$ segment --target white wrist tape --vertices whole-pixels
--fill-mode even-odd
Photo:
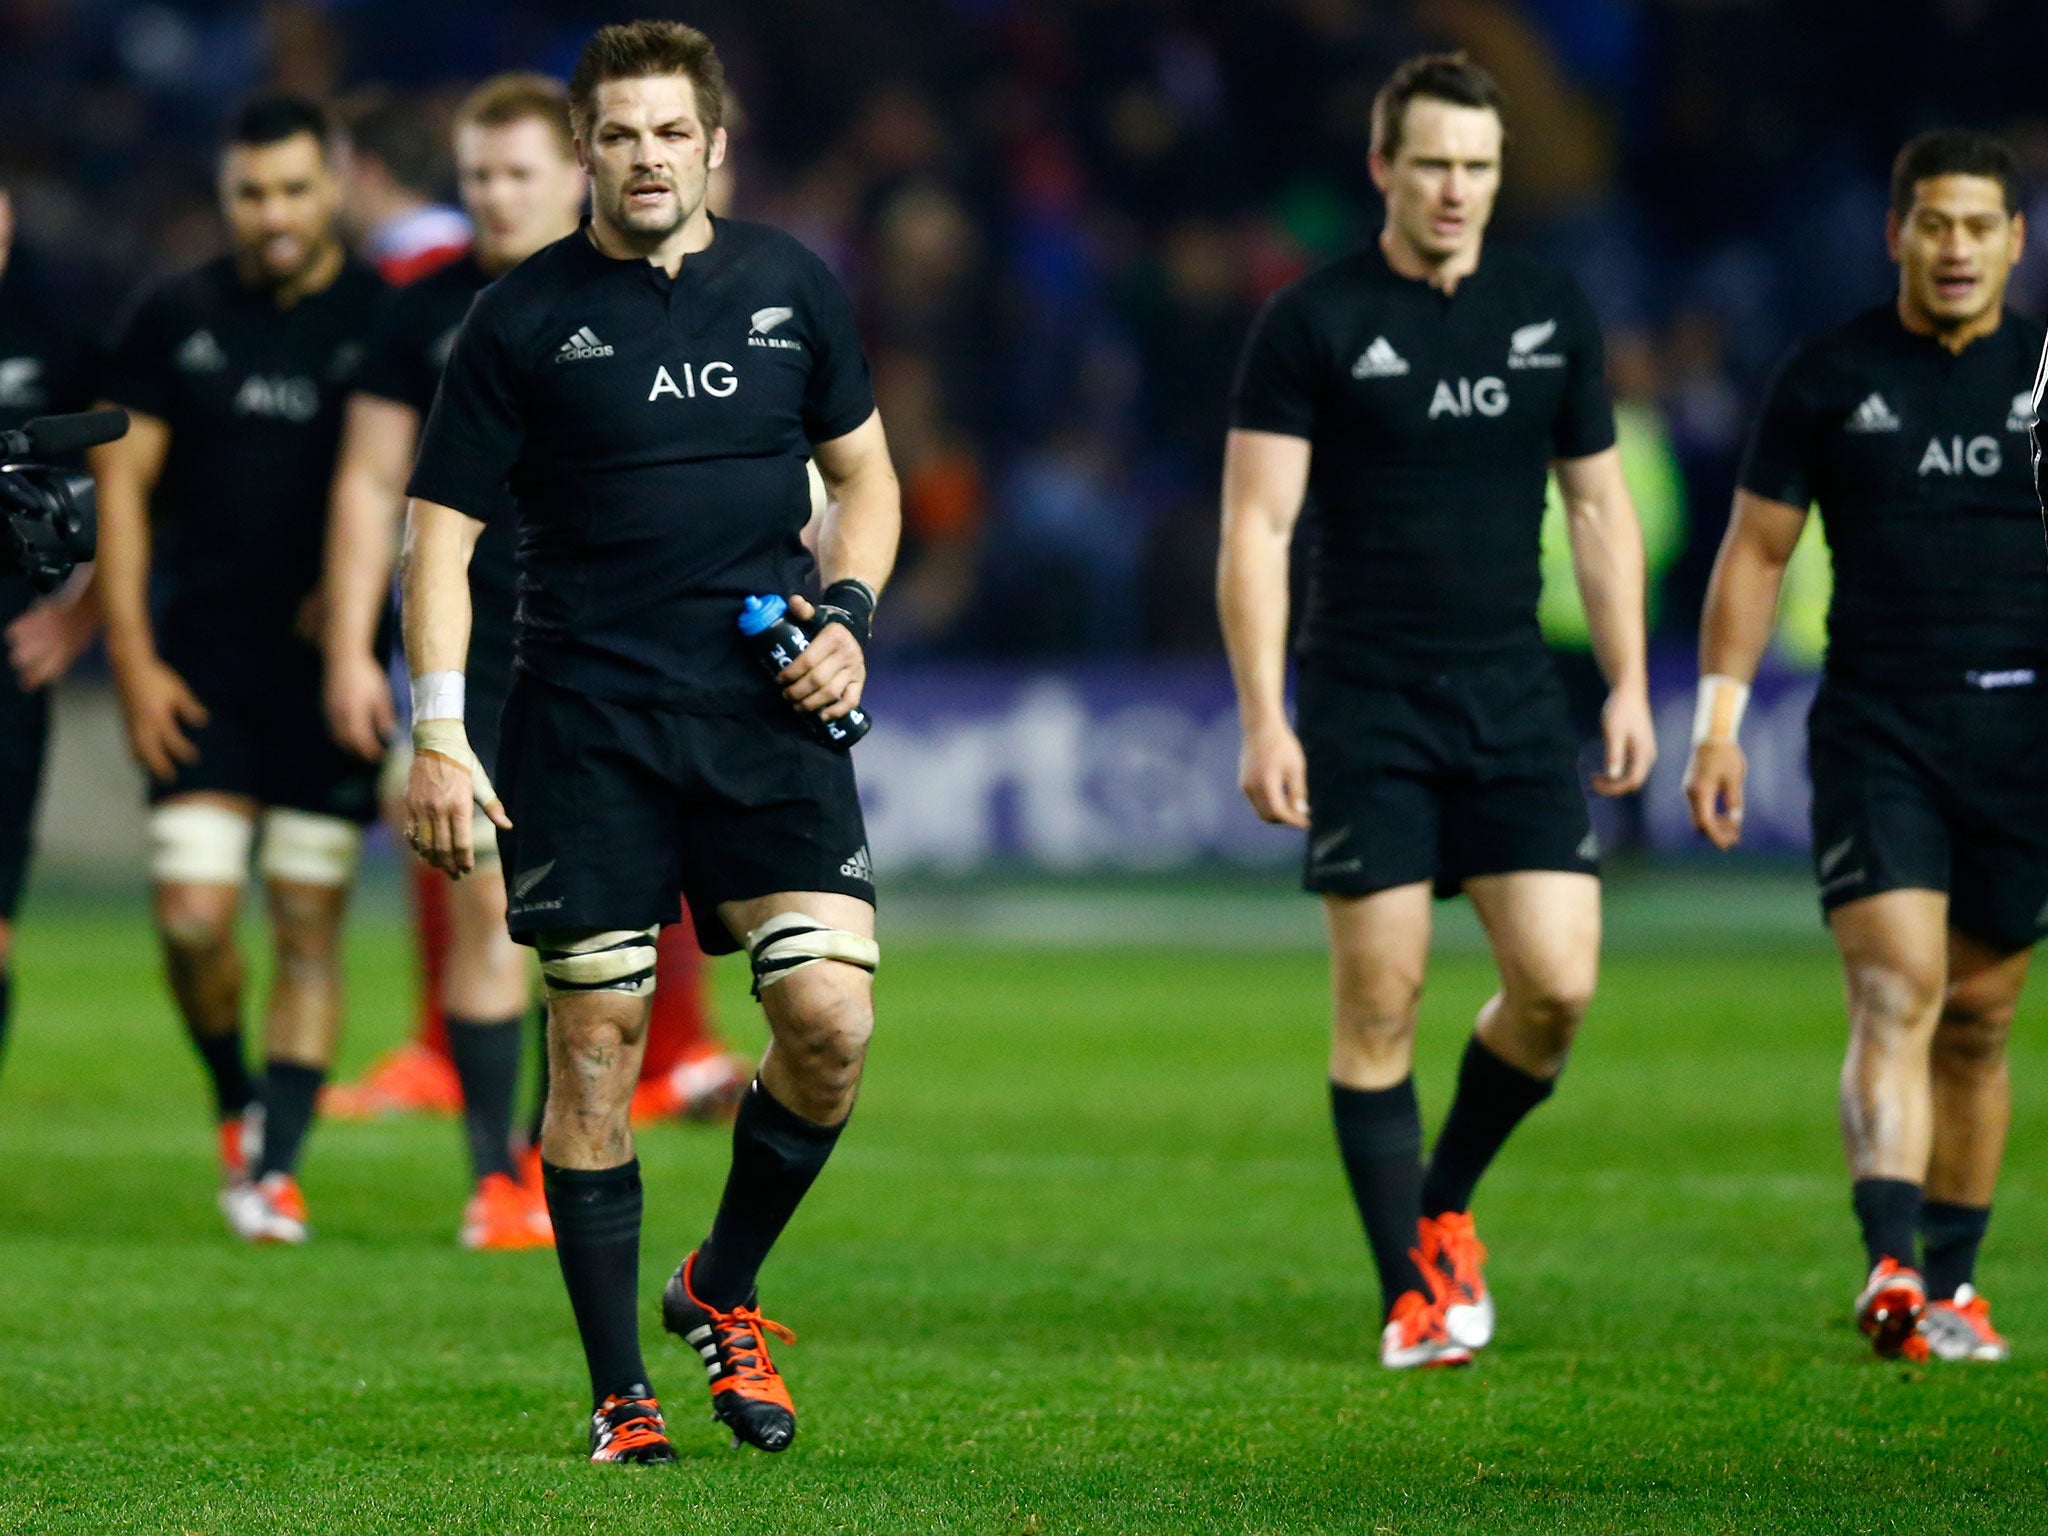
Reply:
[[[471,777],[474,797],[477,805],[487,807],[500,799],[470,745],[461,719],[415,719],[412,736],[415,753],[430,752],[446,758],[467,769]]]
[[[1692,733],[1692,744],[1696,747],[1704,742],[1731,743],[1736,741],[1741,721],[1751,694],[1750,685],[1724,674],[1705,674],[1699,679]]]
[[[465,713],[465,674],[458,670],[443,670],[417,676],[412,679],[412,717],[415,722],[444,719],[463,720]]]

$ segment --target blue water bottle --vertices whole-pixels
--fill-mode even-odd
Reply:
[[[788,616],[787,604],[781,596],[771,595],[746,598],[738,619],[738,628],[769,675],[776,678],[809,647],[810,638],[800,624]],[[841,717],[828,720],[818,713],[805,712],[805,717],[819,741],[836,751],[848,751],[871,729],[872,718],[857,705]]]

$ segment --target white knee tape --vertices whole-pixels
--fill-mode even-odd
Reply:
[[[264,812],[262,849],[259,860],[260,871],[266,879],[337,887],[351,884],[357,867],[362,836],[360,827],[346,819],[285,808],[271,808]]]
[[[149,813],[150,873],[155,882],[242,885],[246,880],[254,830],[250,817],[215,803],[170,803],[157,806]]]
[[[871,973],[878,969],[879,947],[874,939],[831,927],[808,915],[792,912],[777,915],[748,934],[746,941],[754,976],[753,990],[757,998],[761,990],[812,964],[828,960],[844,962]]]
[[[596,991],[619,991],[635,997],[649,997],[655,989],[656,926],[638,930],[543,932],[534,937],[547,993],[551,996],[570,996]]]

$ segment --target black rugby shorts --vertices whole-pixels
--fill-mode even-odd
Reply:
[[[0,657],[0,919],[12,919],[18,906],[32,852],[33,822],[42,779],[49,732],[49,690],[25,693],[18,687],[12,670]]]
[[[185,730],[198,752],[198,761],[179,765],[171,781],[149,783],[151,804],[189,793],[210,792],[250,797],[261,807],[287,808],[367,824],[378,816],[376,785],[379,766],[356,757],[333,741],[322,705],[322,658],[312,646],[292,636],[267,647],[227,648],[166,639],[163,659],[180,675],[210,715],[205,725]]]
[[[875,902],[865,830],[850,757],[819,745],[795,711],[784,708],[724,715],[618,703],[559,688],[519,670],[504,711],[496,781],[514,828],[499,833],[509,899],[508,926],[517,940],[559,929],[635,929],[677,921],[686,901],[703,951],[715,956],[741,947],[717,914],[721,903],[787,892],[825,891]]]
[[[1883,693],[1828,680],[1817,693],[1808,721],[1814,867],[1823,911],[1890,890],[1919,889],[1948,892],[1952,927],[2004,953],[2027,949],[2048,929],[2048,691],[2031,688]]]
[[[1441,898],[1454,895],[1474,876],[1531,871],[1597,872],[1597,850],[1577,766],[1577,744],[1561,683],[1547,653],[1464,669],[1397,686],[1365,685],[1307,666],[1297,688],[1297,729],[1307,755],[1311,823],[1303,885],[1309,892],[1360,895],[1427,880]]]

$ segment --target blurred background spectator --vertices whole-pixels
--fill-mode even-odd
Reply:
[[[212,254],[211,139],[235,101],[262,86],[285,86],[334,98],[358,136],[350,215],[365,250],[404,267],[459,241],[438,145],[465,84],[504,67],[568,70],[593,25],[639,13],[682,15],[719,41],[743,107],[734,210],[787,225],[828,259],[857,294],[906,489],[906,556],[882,635],[897,653],[1042,657],[1211,651],[1215,489],[1229,373],[1251,315],[1274,287],[1372,234],[1378,211],[1365,166],[1371,95],[1396,61],[1423,46],[1463,46],[1498,75],[1510,97],[1509,175],[1496,232],[1572,265],[1608,324],[1625,451],[1660,581],[1652,613],[1666,639],[1688,635],[1723,522],[1749,406],[1792,338],[1884,297],[1890,285],[1881,237],[1888,159],[1906,135],[1940,121],[2005,130],[2035,177],[2036,244],[2048,241],[2048,7],[2035,0],[1881,0],[1850,27],[1827,0],[878,0],[711,0],[689,5],[516,0],[0,1],[0,183],[12,191],[24,237],[84,313],[103,320],[135,280]],[[1544,620],[1562,646],[1583,640],[1574,599],[1553,585]],[[2048,303],[2048,249],[2019,269],[2018,302]],[[1787,621],[1808,651],[1823,568]]]

